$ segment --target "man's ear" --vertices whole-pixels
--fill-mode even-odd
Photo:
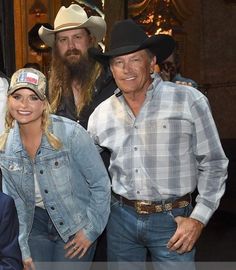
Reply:
[[[156,65],[157,61],[157,57],[155,56],[153,56],[151,63],[152,64]]]
[[[150,70],[152,74],[155,69],[156,63],[157,63],[156,60],[157,62],[157,57],[155,56],[153,56],[150,63]]]

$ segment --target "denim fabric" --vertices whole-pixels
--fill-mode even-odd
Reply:
[[[91,242],[95,241],[105,228],[110,210],[110,181],[106,169],[98,152],[87,132],[78,123],[62,117],[51,115],[51,122],[50,131],[61,140],[63,147],[56,151],[49,143],[45,135],[42,138],[41,144],[33,161],[30,159],[21,142],[18,124],[16,122],[10,131],[4,151],[0,151],[0,164],[3,176],[3,190],[14,198],[20,222],[20,233],[19,240],[22,253],[23,259],[30,257],[30,253],[28,245],[28,237],[33,223],[35,203],[35,195],[34,176],[36,174],[44,204],[57,230],[64,242],[67,242],[69,238],[82,228],[86,236]]]
[[[133,207],[125,205],[113,198],[112,199],[111,213],[110,215],[107,227],[107,242],[108,258],[110,269],[121,269],[122,267],[128,269],[144,269],[147,256],[147,252],[149,252],[151,261],[153,261],[154,268],[161,269],[189,269],[194,270],[194,259],[195,249],[188,253],[185,253],[181,255],[176,252],[169,251],[166,244],[176,231],[176,223],[173,217],[180,216],[189,216],[193,206],[189,206],[179,209],[173,209],[172,211],[150,214],[138,215]],[[182,263],[186,264],[184,268]]]
[[[78,262],[91,262],[93,258],[96,246],[96,240],[92,245],[87,252],[80,260],[79,258],[71,259],[65,258],[66,250],[64,249],[65,243],[62,239],[58,233],[49,216],[46,210],[38,207],[36,207],[35,212],[33,224],[31,232],[29,236],[29,245],[33,261],[37,263],[40,262],[72,262],[76,265],[78,270],[79,264],[74,262]],[[54,264],[49,264],[52,266]],[[87,263],[87,267],[89,264]]]

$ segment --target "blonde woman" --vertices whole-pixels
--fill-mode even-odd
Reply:
[[[85,130],[77,123],[65,118],[49,114],[49,105],[45,95],[46,87],[46,78],[40,71],[30,68],[25,68],[17,71],[13,74],[8,92],[8,109],[6,117],[5,132],[0,138],[0,163],[2,170],[4,191],[14,198],[20,222],[20,233],[19,240],[25,269],[35,269],[34,262],[79,261],[92,261],[97,238],[102,232],[107,222],[109,213],[110,191],[109,178],[100,156]]]

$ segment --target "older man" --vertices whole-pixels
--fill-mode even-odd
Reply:
[[[100,150],[107,148],[111,153],[111,157],[109,170],[112,180],[112,188],[113,192],[111,210],[107,228],[108,250],[108,261],[120,262],[112,265],[113,269],[125,266],[121,262],[127,263],[129,268],[140,269],[144,268],[147,250],[158,269],[194,269],[194,246],[203,229],[218,206],[225,189],[228,160],[223,151],[215,124],[206,97],[194,88],[163,81],[158,74],[153,73],[157,59],[161,63],[168,54],[168,48],[171,48],[171,38],[160,35],[148,37],[142,29],[131,20],[126,20],[116,23],[112,31],[110,49],[105,54],[91,49],[91,54],[99,61],[109,61],[111,71],[117,85],[116,94],[110,97],[96,108],[90,117],[88,125],[88,130]],[[199,193],[194,208],[191,204],[191,193],[197,188]]]

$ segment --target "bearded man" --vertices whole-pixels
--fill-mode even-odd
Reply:
[[[89,57],[87,50],[91,47],[99,47],[98,43],[104,38],[106,31],[106,22],[99,16],[90,16],[89,19],[83,8],[77,4],[72,4],[67,8],[62,6],[56,16],[54,23],[54,29],[49,29],[43,26],[39,29],[39,35],[44,42],[52,48],[52,59],[50,71],[49,86],[49,98],[53,112],[79,122],[83,127],[87,128],[88,118],[98,104],[113,94],[115,88],[115,84],[112,78],[102,73],[102,66]]]

